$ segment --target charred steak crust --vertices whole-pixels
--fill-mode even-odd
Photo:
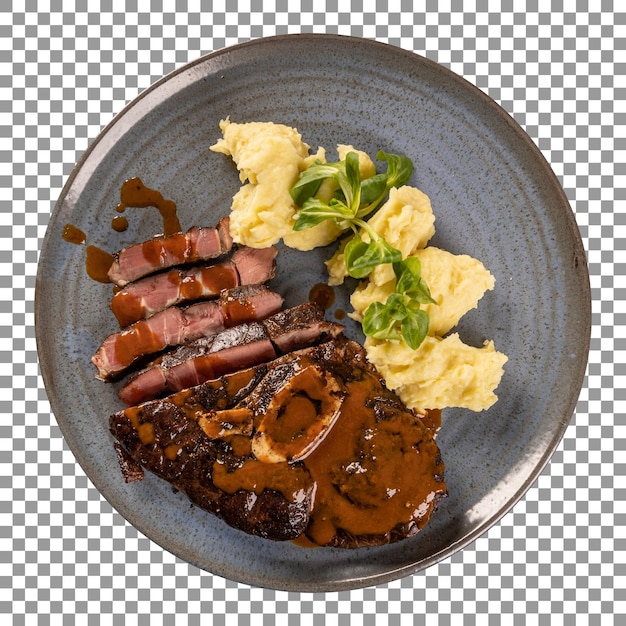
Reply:
[[[416,534],[426,523],[446,492],[440,454],[429,430],[383,385],[380,375],[366,360],[363,347],[341,336],[323,344],[290,353],[271,362],[246,369],[171,395],[117,412],[110,417],[110,431],[122,451],[122,472],[133,471],[133,464],[152,472],[186,494],[193,503],[223,519],[226,523],[247,533],[274,540],[291,540],[306,537],[315,544],[347,548],[390,543]],[[366,379],[372,389],[352,402],[363,401],[361,413],[368,416],[367,428],[390,432],[377,442],[382,446],[401,437],[406,438],[404,454],[410,456],[409,472],[418,468],[424,475],[400,480],[402,487],[417,480],[417,493],[403,496],[411,500],[401,506],[403,518],[387,527],[378,522],[364,527],[352,524],[354,512],[369,519],[386,510],[387,502],[380,502],[380,485],[372,470],[382,472],[383,479],[403,471],[402,462],[390,470],[363,457],[367,436],[335,444],[333,429],[306,458],[294,462],[262,463],[253,456],[250,445],[256,417],[270,409],[274,395],[280,394],[281,382],[290,384],[296,374],[313,364],[347,386]],[[343,518],[321,522],[315,515],[326,506],[319,493],[326,481],[329,486],[326,493],[337,492],[342,496]],[[316,454],[336,460],[323,477],[317,476],[325,461],[315,461]],[[361,481],[373,476],[372,484]],[[345,482],[335,482],[339,473]],[[410,505],[416,509],[407,512],[403,510]],[[346,435],[340,430],[335,439]]]
[[[208,438],[195,420],[190,419],[181,408],[165,399],[152,401],[131,411],[120,411],[110,417],[110,429],[122,451],[119,455],[121,468],[127,480],[136,480],[136,470],[132,462],[165,480],[187,496],[193,503],[225,520],[230,525],[248,533],[275,540],[290,540],[300,536],[306,527],[310,505],[310,492],[300,502],[290,502],[278,492],[266,490],[257,495],[253,492],[240,490],[230,494],[218,489],[212,481],[213,469],[216,462],[237,468],[244,460],[235,454],[226,442]],[[209,412],[217,407],[223,410],[232,408],[256,386],[266,373],[266,366],[261,366],[226,376],[199,386],[195,391],[192,402],[194,412]],[[183,400],[184,392],[177,395],[176,402]]]

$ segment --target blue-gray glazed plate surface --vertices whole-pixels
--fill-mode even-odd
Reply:
[[[36,332],[42,374],[56,419],[79,463],[101,493],[138,530],[180,558],[217,575],[256,586],[299,591],[341,590],[383,583],[421,570],[465,547],[498,521],[532,485],[559,443],[575,407],[585,371],[590,333],[590,294],[585,256],[574,217],[557,179],[533,143],[508,114],[475,87],[438,64],[398,48],[366,40],[330,35],[290,35],[256,40],[210,54],[163,78],[127,106],[91,145],[68,180],[54,211],[42,250],[36,288]],[[212,225],[227,212],[240,182],[232,162],[208,148],[220,136],[219,121],[229,115],[233,122],[272,121],[296,127],[313,149],[347,142],[374,155],[378,149],[409,155],[416,164],[412,182],[430,196],[436,216],[437,233],[432,243],[455,253],[467,253],[483,261],[496,278],[496,286],[457,327],[464,341],[479,346],[487,338],[509,356],[497,403],[486,413],[445,410],[439,440],[445,463],[449,495],[422,534],[397,544],[356,550],[308,549],[247,536],[195,507],[165,483],[149,475],[142,483],[124,484],[107,427],[109,414],[120,408],[115,386],[96,381],[90,357],[115,324],[108,303],[112,289],[85,276],[85,248],[64,242],[60,233],[67,222],[87,232],[88,243],[112,251],[161,231],[157,212],[149,209],[129,213],[130,229],[121,235],[110,228],[123,181],[136,176],[177,203],[183,228],[196,224]],[[281,249],[274,287],[285,295],[287,306],[307,299],[311,286],[325,280],[323,261],[333,250],[302,253]],[[337,308],[348,308],[348,290],[337,290]],[[349,325],[346,333],[359,339],[358,328]]]

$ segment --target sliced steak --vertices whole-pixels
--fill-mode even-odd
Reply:
[[[192,502],[245,532],[276,540],[297,540],[311,544],[350,548],[394,542],[417,533],[427,522],[446,492],[440,453],[428,427],[387,388],[374,368],[367,362],[362,346],[341,336],[330,341],[290,353],[279,358],[119,412],[110,417],[110,431],[125,455],[122,470],[130,480],[138,473],[127,473],[134,463],[170,482],[176,489],[186,493]]]
[[[138,364],[145,364],[148,359],[170,347],[191,342],[201,337],[211,336],[237,324],[265,318],[279,311],[283,302],[283,298],[263,285],[245,285],[221,293],[217,300],[202,302],[184,308],[170,307],[145,320],[137,321],[121,331],[107,337],[91,359],[98,370],[97,377],[103,380],[111,380],[119,377]]]
[[[243,284],[257,284],[266,282],[274,275],[276,248],[258,249],[241,248],[234,252],[231,259],[217,264],[177,268],[155,274],[129,284],[114,295],[110,305],[113,312],[122,328],[142,319],[148,318],[158,312],[171,306],[216,297],[221,291],[233,288]]]
[[[221,220],[216,228],[202,227],[193,227],[186,232],[177,233],[167,236],[160,236],[139,244],[133,245],[114,254],[114,261],[108,273],[109,279],[115,284],[122,287],[142,277],[173,266],[213,259],[227,253],[231,250],[233,243],[229,230],[229,217]]]
[[[166,355],[158,364],[152,365],[132,376],[118,392],[119,398],[128,406],[163,396],[168,393],[196,385],[200,383],[249,366],[272,360],[277,356],[272,344],[266,336],[261,325],[245,324],[225,331],[204,341],[204,355],[184,359],[185,349],[175,356]],[[229,346],[228,340],[235,342]],[[194,354],[198,352],[197,345]]]
[[[230,372],[274,359],[279,355],[295,349],[303,348],[339,335],[344,327],[339,324],[323,321],[323,309],[310,302],[278,313],[261,322],[239,324],[218,334],[201,338],[166,353],[151,365],[131,377],[118,393],[121,400],[129,406],[195,385]]]

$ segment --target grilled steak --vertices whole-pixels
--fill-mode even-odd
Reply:
[[[341,336],[316,346],[292,352],[273,361],[233,373],[186,390],[115,413],[110,419],[110,430],[120,449],[121,467],[129,481],[139,477],[138,465],[166,480],[189,497],[192,502],[245,532],[276,540],[294,540],[346,548],[389,543],[417,533],[425,525],[446,491],[440,454],[429,428],[387,388],[374,368],[366,360],[362,346]]]
[[[229,231],[229,217],[222,219],[216,228],[200,227],[194,227],[183,233],[177,233],[167,236],[159,236],[145,242],[128,247],[114,254],[114,261],[108,273],[109,279],[115,284],[122,287],[142,277],[161,270],[178,265],[203,261],[216,258],[230,251],[233,244]]]
[[[177,268],[157,273],[127,285],[113,296],[110,306],[119,323],[122,328],[142,319],[148,318],[158,312],[171,306],[216,297],[221,291],[242,285],[264,283],[274,275],[276,248],[257,249],[241,248],[233,253],[231,259],[217,264]]]
[[[322,308],[312,303],[306,303],[277,313],[264,321],[240,324],[216,334],[201,338],[166,353],[149,366],[133,376],[119,391],[119,398],[128,406],[199,384],[208,380],[239,369],[274,359],[279,355],[323,341],[338,335],[344,327],[338,324],[324,321]]]
[[[263,319],[279,311],[283,302],[283,298],[263,285],[245,285],[221,293],[218,299],[199,303],[184,308],[170,307],[145,320],[139,320],[123,330],[107,337],[91,359],[98,370],[98,378],[109,380],[120,377],[132,367],[139,363],[145,363],[149,357],[161,352],[169,347],[191,342],[201,337],[210,336],[243,322]]]

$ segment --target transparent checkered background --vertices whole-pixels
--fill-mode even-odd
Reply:
[[[626,624],[626,512],[624,483],[626,438],[625,292],[613,283],[626,273],[626,132],[626,12],[618,1],[420,1],[228,1],[200,2],[14,1],[0,7],[0,234],[0,380],[2,408],[0,474],[0,613],[11,615],[14,624],[40,623],[172,624],[176,616],[189,623],[290,624],[457,624]],[[311,31],[346,34],[381,40],[430,57],[476,84],[508,110],[536,142],[560,178],[576,215],[588,254],[593,296],[593,332],[588,373],[570,428],[547,469],[513,511],[470,547],[424,572],[383,586],[341,593],[297,594],[252,588],[208,574],[170,555],[139,533],[105,502],[78,467],[55,422],[39,375],[33,325],[33,293],[39,251],[52,208],[68,175],[89,143],[116,112],[159,77],[202,54],[252,38],[277,34]]]

